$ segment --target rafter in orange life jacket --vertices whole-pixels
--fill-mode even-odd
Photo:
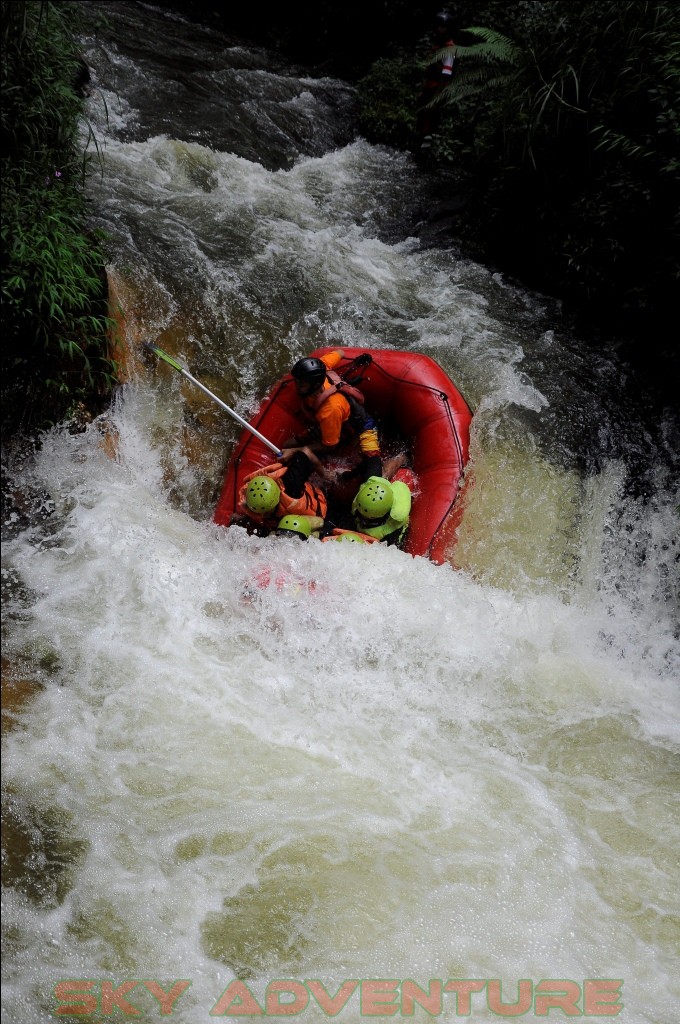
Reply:
[[[309,411],[316,413],[323,403],[335,394],[339,394],[348,399],[353,398],[363,406],[365,402],[365,397],[359,389],[347,381],[334,370],[327,369],[326,378],[331,381],[330,386],[305,398],[305,405]]]

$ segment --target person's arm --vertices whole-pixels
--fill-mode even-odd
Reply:
[[[316,460],[322,468],[317,471],[322,472],[323,466],[315,453],[319,452],[332,450],[321,441],[315,441],[302,445],[292,444],[282,449],[280,461],[287,463],[293,456],[297,452],[304,452],[312,461]],[[295,438],[290,440],[294,442]]]
[[[334,480],[336,476],[334,471],[327,469],[312,449],[308,446],[298,448],[284,449],[283,458],[288,460],[288,469],[282,478],[282,482],[287,492],[293,497],[299,497],[302,493],[303,488],[310,475],[315,472],[324,479]]]
[[[338,366],[344,357],[344,350],[340,348],[334,348],[333,351],[327,353],[321,357],[327,368],[333,370]]]
[[[311,446],[305,445],[300,450],[307,456],[316,472],[323,476],[325,471],[325,467],[312,448]]]
[[[337,476],[337,471],[329,468],[319,459],[311,447],[305,446],[302,450],[307,456],[318,475],[324,479],[334,481]]]

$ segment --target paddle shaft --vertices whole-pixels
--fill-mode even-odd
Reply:
[[[281,450],[206,387],[175,360],[156,345],[145,341],[144,346],[171,366],[200,389],[246,429],[263,443],[279,458],[283,455]]]

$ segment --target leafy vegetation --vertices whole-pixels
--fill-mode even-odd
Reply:
[[[362,100],[361,128],[368,139],[375,139],[386,145],[401,149],[413,148],[416,140],[416,111],[414,100],[422,74],[416,64],[403,56],[392,58],[382,58],[375,62],[369,74],[362,79],[360,93]]]
[[[88,232],[84,189],[90,161],[83,112],[83,98],[78,88],[85,69],[75,46],[77,4],[44,2],[8,2],[2,1],[2,55],[1,78],[3,99],[1,116],[3,204],[2,212],[3,394],[3,426],[6,431],[39,429],[72,416],[79,407],[97,405],[109,396],[117,368],[109,356],[107,300],[102,238]]]
[[[551,2],[502,5],[495,2],[474,4],[475,25],[455,32],[457,60],[451,82],[434,101],[440,109],[433,153],[440,168],[449,165],[465,178],[467,198],[463,228],[473,255],[489,260],[528,283],[563,298],[610,331],[645,342],[645,353],[677,358],[677,341],[665,328],[674,316],[674,296],[678,281],[678,246],[680,207],[680,7],[675,3],[593,1],[578,3]],[[376,80],[388,81],[383,67],[375,67],[358,83],[363,103],[362,128],[373,141],[390,141],[377,130],[372,111],[376,103]],[[407,66],[423,66],[422,57],[392,57],[391,78],[408,78]],[[470,4],[447,4],[459,26],[465,26]],[[377,92],[380,105],[387,103],[385,91]]]

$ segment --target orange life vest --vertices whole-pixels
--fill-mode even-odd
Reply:
[[[325,519],[327,511],[327,499],[322,491],[308,481],[304,485],[303,493],[300,497],[294,498],[287,494],[281,481],[288,468],[281,463],[276,462],[246,475],[239,491],[238,504],[238,512],[260,523],[264,523],[270,519],[277,521],[287,515],[317,516]],[[266,476],[275,481],[280,489],[280,498],[278,506],[270,516],[259,515],[248,508],[246,501],[246,493],[249,482],[257,476]]]
[[[352,397],[362,405],[366,402],[364,396],[360,390],[354,386],[344,381],[340,375],[333,370],[327,369],[326,376],[331,382],[330,386],[306,398],[305,403],[310,410],[315,413],[325,401],[335,394],[340,393],[344,398]]]

